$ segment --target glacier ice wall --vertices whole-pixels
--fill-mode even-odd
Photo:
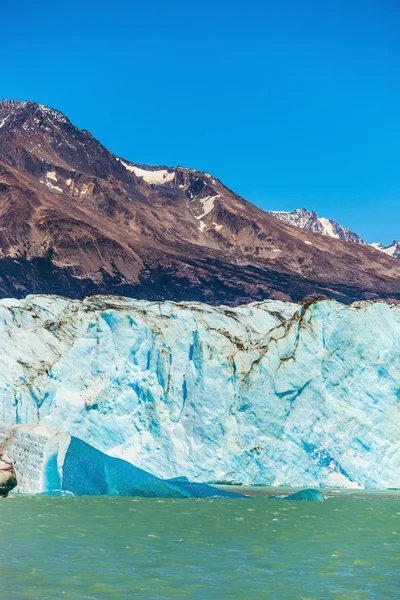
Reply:
[[[93,297],[80,302],[52,296],[29,296],[24,300],[0,300],[0,420],[11,424],[36,423],[76,436],[102,451],[125,459],[163,479],[183,475],[197,481],[231,481],[259,484],[358,486],[383,488],[400,486],[400,306],[366,302],[346,306],[326,299],[304,307],[272,300],[236,308],[214,307],[198,303],[153,303],[114,297]]]

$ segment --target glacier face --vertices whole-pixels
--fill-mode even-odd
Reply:
[[[373,488],[400,487],[400,306],[365,302],[347,306],[326,299],[307,306],[271,301],[236,308],[214,307],[198,303],[154,303],[114,297],[92,297],[81,302],[53,296],[29,296],[24,300],[0,300],[0,380],[2,421],[12,424],[40,424],[82,439],[99,450],[128,461],[164,479],[184,475],[195,481],[232,481],[250,484],[316,486],[357,486]]]

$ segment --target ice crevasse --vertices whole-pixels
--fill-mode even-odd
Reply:
[[[37,295],[22,300],[8,299],[0,300],[0,420],[7,424],[37,424],[79,438],[102,452],[123,459],[163,479],[184,475],[198,482],[230,481],[244,484],[365,487],[374,488],[400,487],[400,306],[362,301],[349,306],[325,299],[303,306],[271,300],[235,308],[214,307],[199,303],[156,303],[109,296],[99,296],[77,301],[59,297]]]

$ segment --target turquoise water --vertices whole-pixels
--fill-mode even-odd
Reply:
[[[0,501],[0,567],[1,599],[123,599],[127,598],[166,599],[300,599],[400,599],[400,501],[398,497],[355,498],[338,496],[321,503],[273,501],[262,498],[239,500],[211,499],[168,500],[100,497],[70,498],[16,497]]]

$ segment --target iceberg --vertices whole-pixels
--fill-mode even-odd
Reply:
[[[313,489],[305,489],[286,496],[276,496],[270,497],[270,499],[277,500],[302,501],[316,501],[320,502],[325,500],[323,493],[319,490]]]
[[[132,496],[166,498],[205,497],[245,497],[242,495],[223,491],[204,484],[198,484],[187,481],[164,481],[141,469],[123,460],[108,456],[79,439],[65,433],[52,431],[40,425],[28,426],[20,426],[0,425],[0,446],[7,451],[12,462],[17,478],[16,492],[23,494],[35,494],[57,496],[107,495],[116,496]]]
[[[400,305],[364,301],[348,306],[327,299],[302,305],[269,300],[235,308],[197,303],[151,302],[112,296],[97,296],[78,301],[56,296],[36,295],[20,300],[0,299],[0,420],[11,425],[40,425],[77,438],[105,454],[127,461],[165,481],[182,475],[194,482],[239,481],[244,484],[304,487],[350,487],[381,488],[400,486]]]

